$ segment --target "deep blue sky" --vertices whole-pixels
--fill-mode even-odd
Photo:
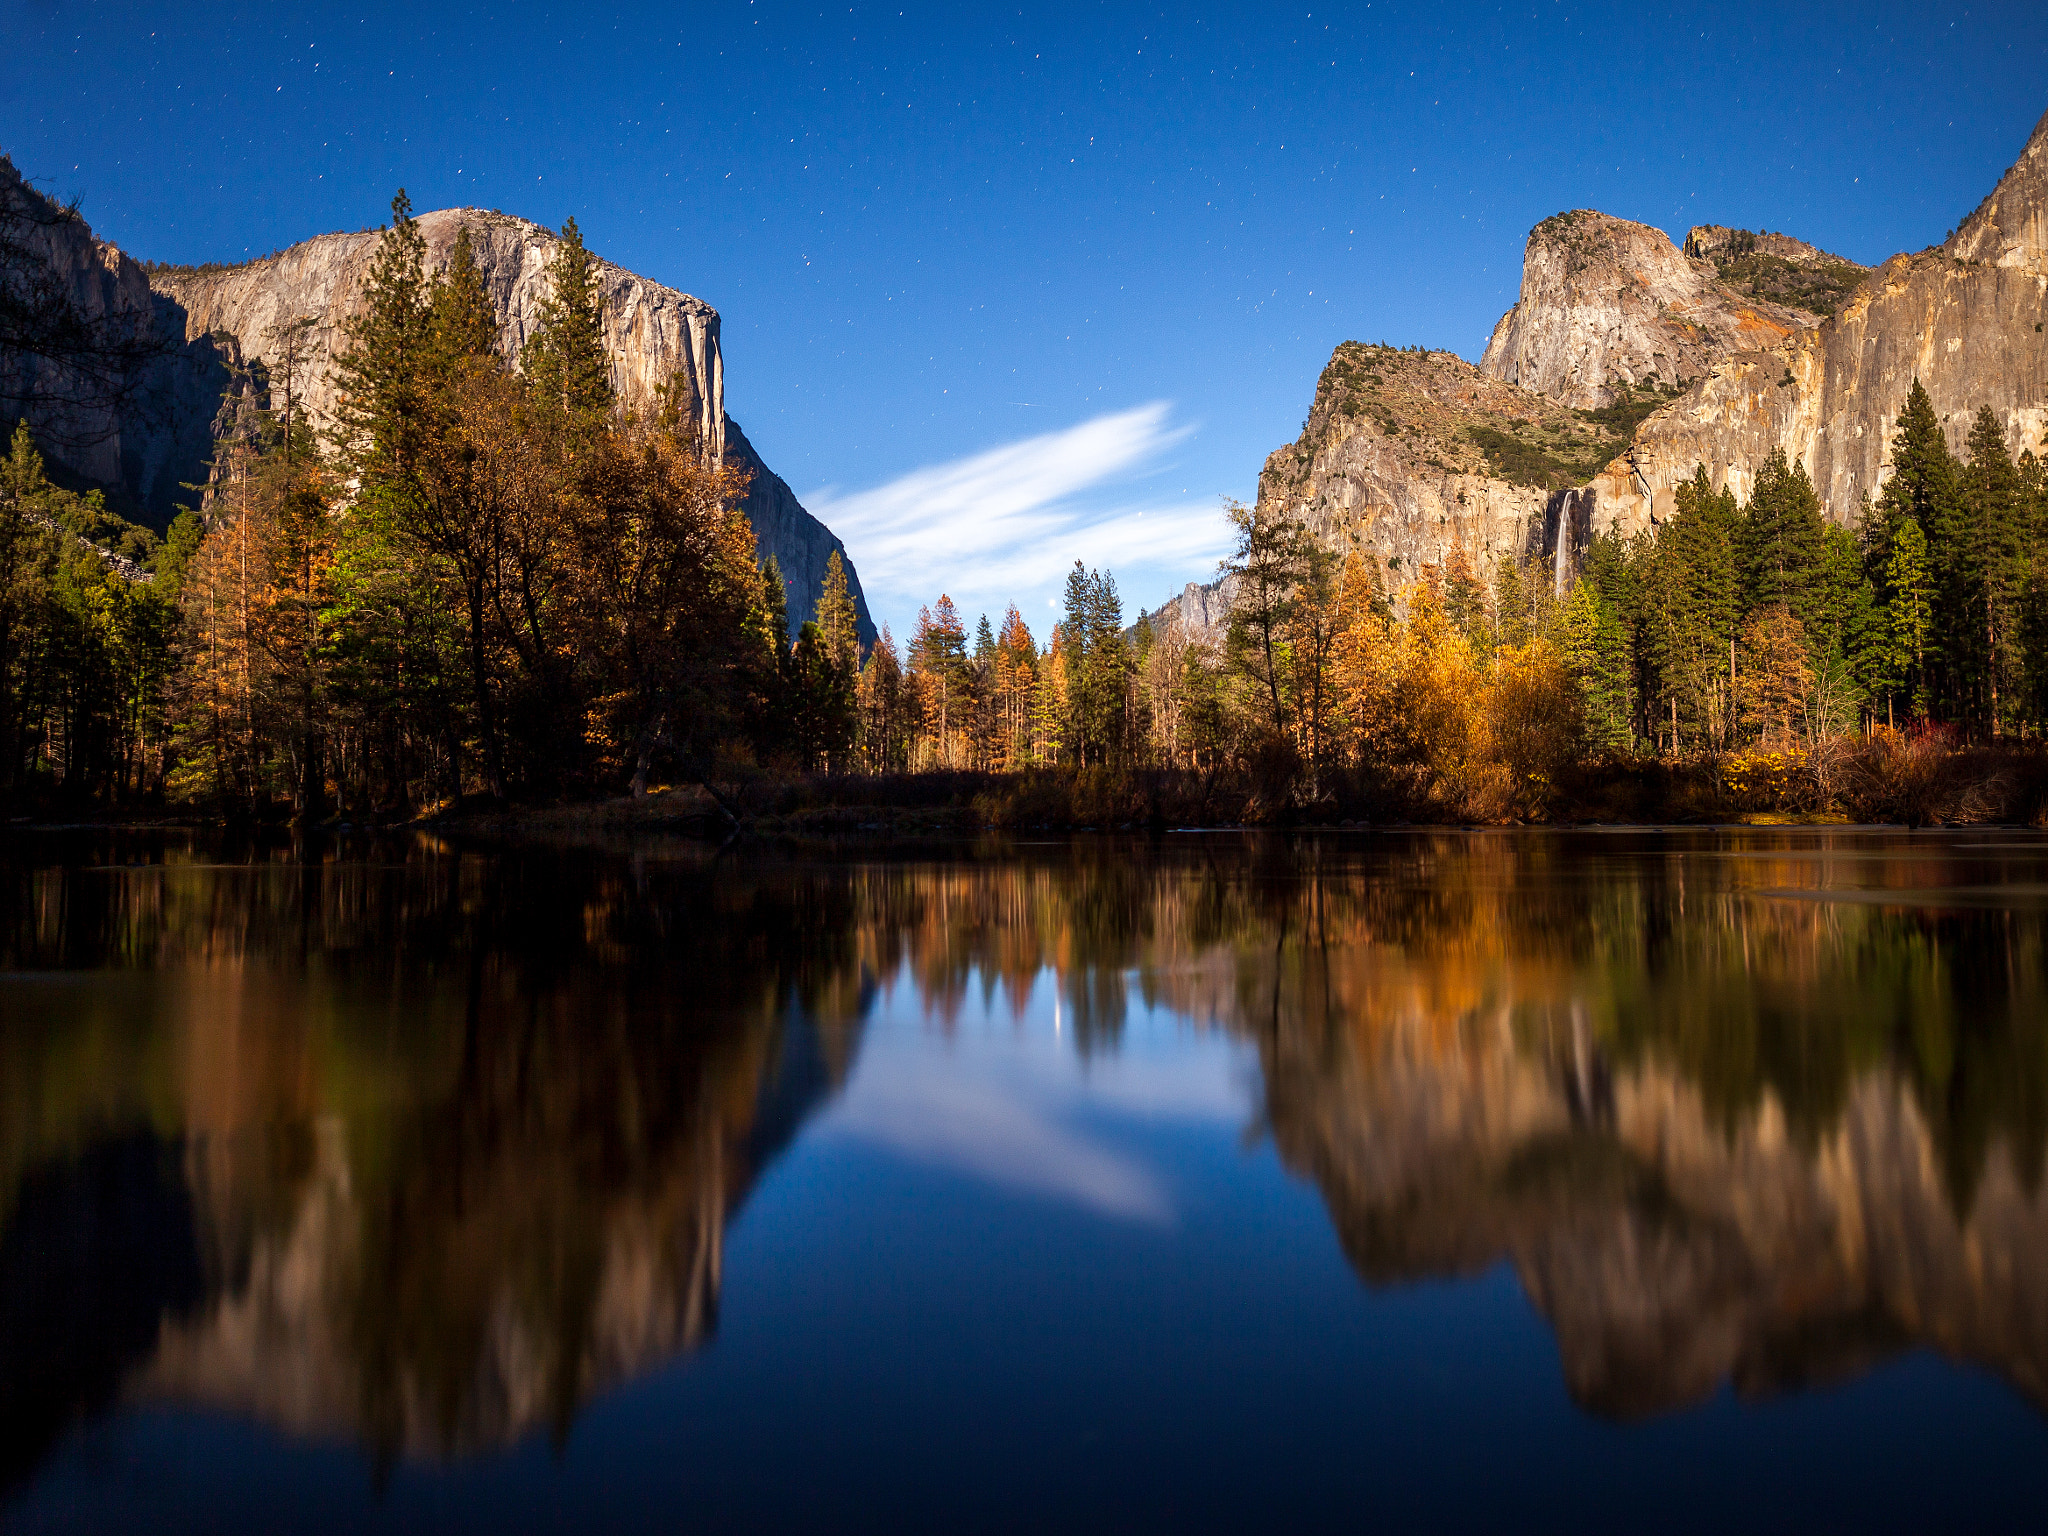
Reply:
[[[1076,554],[1113,565],[1133,609],[1214,568],[1218,497],[1252,495],[1260,460],[1299,431],[1319,369],[1341,339],[1425,343],[1474,357],[1515,292],[1525,232],[1550,212],[1585,205],[1682,233],[1697,221],[1783,229],[1866,262],[1935,242],[1991,188],[2048,104],[2048,6],[1582,4],[1125,7],[477,4],[254,5],[11,0],[0,6],[0,147],[50,192],[81,195],[95,229],[138,257],[237,260],[331,229],[377,224],[401,183],[419,208],[489,205],[555,226],[572,214],[603,255],[704,298],[723,313],[729,408],[779,473],[846,536],[884,617],[902,631],[917,602],[949,585],[972,611],[1015,597],[1040,633],[1059,567]]]

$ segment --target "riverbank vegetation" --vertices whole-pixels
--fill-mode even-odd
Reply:
[[[435,275],[402,193],[335,362],[341,416],[318,432],[305,414],[310,322],[285,321],[267,339],[266,364],[237,381],[203,501],[159,537],[50,482],[26,427],[0,466],[0,793],[14,809],[176,807],[207,816],[385,821],[693,787],[723,822],[766,817],[863,826],[860,807],[1008,827],[1349,820],[1708,819],[1779,814],[1913,821],[2041,819],[2048,701],[2048,499],[2040,464],[1980,411],[1960,457],[1918,385],[1898,423],[1884,490],[1850,528],[1828,522],[1803,468],[1773,456],[1739,498],[1700,469],[1651,533],[1596,540],[1571,585],[1514,560],[1416,570],[1332,553],[1274,508],[1232,506],[1231,613],[1221,635],[1142,615],[1130,626],[1113,576],[1074,565],[1058,620],[1041,639],[1016,609],[972,622],[941,594],[901,646],[887,630],[863,653],[844,570],[834,557],[809,622],[790,635],[785,582],[740,512],[746,482],[696,440],[683,387],[630,410],[614,395],[602,343],[596,266],[571,223],[556,250],[550,296],[518,356],[508,358],[466,235]]]

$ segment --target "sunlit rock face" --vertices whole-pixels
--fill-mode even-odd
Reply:
[[[150,284],[182,309],[188,338],[223,332],[235,337],[245,359],[272,359],[275,329],[303,316],[312,318],[304,402],[318,424],[332,425],[337,397],[331,363],[348,346],[343,326],[362,309],[364,284],[382,238],[381,230],[322,235],[246,265],[153,269]],[[682,413],[715,452],[723,445],[722,374],[718,313],[700,300],[601,261],[604,338],[613,360],[614,385],[628,406],[648,406],[656,389],[673,380],[682,387]],[[558,237],[528,221],[481,209],[451,209],[419,215],[429,273],[444,270],[459,231],[469,230],[477,264],[498,318],[500,348],[514,358],[537,328],[539,313],[550,291],[548,269]]]
[[[1844,295],[1825,287],[1829,315],[1741,292],[1719,276],[1736,242],[1777,271],[1790,297],[1815,273],[1846,283],[1856,266],[1790,237],[1695,226],[1682,253],[1662,231],[1585,209],[1553,216],[1529,235],[1518,302],[1498,323],[1470,380],[1450,353],[1392,352],[1355,420],[1328,408],[1350,352],[1378,352],[1346,342],[1325,371],[1301,438],[1268,458],[1258,486],[1261,510],[1303,517],[1336,553],[1377,553],[1384,583],[1393,591],[1460,551],[1482,580],[1503,556],[1540,561],[1552,578],[1567,579],[1589,539],[1611,530],[1634,537],[1676,514],[1676,489],[1703,465],[1713,483],[1746,498],[1773,450],[1807,467],[1829,517],[1847,524],[1882,484],[1890,435],[1916,377],[1926,386],[1959,451],[1980,404],[1999,415],[2013,453],[2048,447],[2048,121],[2044,116],[2015,166],[1943,247],[1891,258]],[[1227,625],[1229,592],[1213,583],[1172,599],[1155,616],[1213,642]],[[1571,413],[1684,391],[1599,451],[1588,421]],[[1534,474],[1516,474],[1501,455],[1472,453],[1473,428],[1493,431],[1542,454]]]
[[[1488,377],[1453,353],[1346,344],[1339,346],[1322,375],[1300,439],[1268,456],[1259,477],[1258,502],[1262,513],[1281,513],[1304,522],[1325,549],[1372,563],[1387,591],[1397,591],[1460,557],[1483,579],[1501,559],[1539,563],[1552,578],[1570,575],[1573,548],[1569,492],[1543,482],[1556,474],[1507,479],[1483,446],[1485,441],[1538,443],[1543,451],[1594,464],[1607,437],[1600,428],[1544,396]],[[1192,584],[1150,616],[1154,625],[1177,623],[1198,640],[1217,644],[1227,629],[1235,582],[1226,578],[1206,585]],[[1564,530],[1563,570],[1558,552],[1560,527]]]
[[[245,368],[255,372],[237,391],[248,400],[261,398],[277,358],[277,328],[300,319],[311,320],[298,396],[317,427],[333,425],[337,396],[332,364],[347,347],[346,323],[362,309],[364,284],[382,236],[378,229],[320,235],[270,256],[242,264],[144,268],[75,220],[35,232],[35,240],[80,311],[89,316],[132,315],[141,333],[162,339],[171,350],[144,369],[115,409],[66,410],[62,378],[43,379],[45,404],[28,415],[60,473],[106,490],[119,510],[162,528],[178,504],[196,499],[184,484],[204,484],[216,434],[234,418],[221,401]],[[725,413],[719,314],[699,299],[600,260],[603,326],[615,387],[626,406],[643,410],[665,386],[707,447],[753,475],[747,505],[763,557],[776,556],[787,583],[792,627],[813,616],[829,557],[840,553],[866,642],[874,638],[856,573],[839,540],[807,512]],[[465,208],[420,214],[429,273],[444,270],[459,231],[467,230],[498,320],[500,349],[514,359],[537,327],[558,235],[528,221],[493,211]],[[0,159],[0,178],[20,182],[11,164]],[[6,381],[9,394],[27,393],[25,379]]]
[[[1723,359],[1681,399],[1641,425],[1633,448],[1595,479],[1597,527],[1638,533],[1675,512],[1675,488],[1703,463],[1714,482],[1746,496],[1758,470],[1774,449],[1806,467],[1830,517],[1847,523],[1882,485],[1891,433],[1916,378],[1924,385],[1955,449],[1961,449],[1978,408],[1987,404],[2005,427],[2010,451],[2042,453],[2048,433],[2048,117],[2043,118],[2017,161],[1990,195],[1941,247],[1891,258],[1867,277],[1828,319],[1756,353]]]
[[[1701,376],[1720,357],[1774,345],[1806,326],[1812,317],[1783,306],[1744,299],[1717,279],[1711,264],[1682,254],[1662,230],[1589,210],[1573,210],[1542,221],[1527,238],[1519,302],[1498,321],[1478,368],[1485,376],[1535,391],[1570,407],[1608,406],[1635,384],[1672,389]]]

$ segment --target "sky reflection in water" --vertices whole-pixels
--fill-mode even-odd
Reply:
[[[2041,837],[1772,833],[1448,835],[979,849],[919,862],[526,851],[225,849],[157,843],[19,843],[0,871],[0,1521],[19,1530],[157,1529],[1188,1528],[1519,1525],[1576,1529],[2011,1526],[2048,1490],[2048,987],[2044,987]]]

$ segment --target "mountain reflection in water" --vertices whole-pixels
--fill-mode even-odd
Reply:
[[[0,881],[0,1476],[18,1485],[77,1419],[120,1403],[197,1404],[252,1416],[290,1434],[357,1441],[382,1461],[456,1457],[543,1430],[560,1439],[591,1396],[699,1346],[715,1327],[724,1227],[801,1125],[849,1079],[878,987],[908,984],[941,1026],[975,999],[1017,1006],[1051,973],[1074,1051],[1111,1055],[1134,1000],[1249,1043],[1261,1068],[1254,1115],[1288,1167],[1316,1185],[1349,1261],[1369,1285],[1469,1274],[1507,1260],[1556,1335],[1569,1391],[1584,1408],[1625,1419],[1698,1401],[1728,1381],[1749,1395],[1845,1376],[1910,1346],[1981,1364],[2048,1405],[2048,994],[2041,961],[2048,849],[2041,839],[1759,832],[1722,835],[1430,834],[985,847],[926,862],[395,847],[244,850],[166,843],[17,844]]]

